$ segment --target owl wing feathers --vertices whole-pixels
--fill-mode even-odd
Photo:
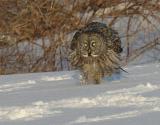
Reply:
[[[71,46],[70,47],[72,51],[71,52],[69,57],[71,65],[75,67],[75,69],[80,69],[81,72],[84,79],[84,81],[88,81],[93,80],[96,84],[99,83],[100,83],[102,77],[106,76],[106,75],[110,76],[111,74],[115,72],[120,72],[118,71],[123,70],[120,65],[120,61],[121,61],[119,52],[122,52],[121,43],[121,41],[119,37],[118,32],[111,28],[106,26],[106,24],[101,23],[97,22],[94,22],[90,23],[86,26],[80,29],[75,33],[71,42]],[[103,50],[99,55],[98,57],[85,57],[84,59],[82,55],[81,57],[81,52],[79,48],[80,47],[79,44],[80,41],[78,39],[82,34],[86,34],[87,38],[90,37],[95,34],[102,38],[103,40],[97,42],[103,42],[103,44],[101,44],[105,47],[101,50]],[[102,46],[100,46],[96,49],[101,49]]]
[[[73,38],[71,42],[71,49],[73,50],[76,48],[77,44],[77,40],[79,36],[83,33],[96,33],[101,35],[104,39],[108,48],[113,49],[115,52],[120,53],[122,52],[121,43],[121,41],[119,37],[118,32],[106,26],[106,24],[97,22],[93,22],[91,23],[90,23],[85,27],[78,30],[73,37]]]
[[[80,35],[81,35],[82,31],[81,29],[77,31],[73,37],[72,42],[71,40],[71,45],[70,46],[71,50],[75,50],[77,47],[77,40]]]

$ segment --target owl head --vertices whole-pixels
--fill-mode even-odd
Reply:
[[[82,33],[77,39],[77,47],[75,46],[76,47],[75,50],[77,48],[80,55],[82,57],[87,58],[85,57],[90,57],[94,58],[100,56],[101,54],[102,53],[103,53],[105,48],[104,39],[99,34],[93,33]]]

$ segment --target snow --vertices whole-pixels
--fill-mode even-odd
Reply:
[[[127,124],[134,125],[159,125],[160,121],[159,117],[160,115],[160,63],[151,63],[151,64],[123,67],[128,73],[122,72],[124,73],[119,74],[119,77],[115,77],[116,74],[111,77],[113,78],[105,78],[100,85],[81,85],[79,78],[79,71],[46,72],[48,73],[34,73],[26,74],[8,75],[0,76],[0,125],[98,125],[129,125]]]

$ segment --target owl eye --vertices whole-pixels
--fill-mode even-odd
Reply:
[[[89,46],[88,45],[87,41],[84,41],[83,46],[85,47]]]
[[[91,44],[94,48],[96,46],[96,42],[94,41],[92,41]]]
[[[87,47],[88,46],[87,43],[84,43],[84,46]]]

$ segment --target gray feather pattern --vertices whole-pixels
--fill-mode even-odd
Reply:
[[[102,78],[107,75],[111,75],[121,69],[120,64],[120,53],[122,50],[121,46],[121,42],[117,32],[114,30],[108,27],[104,24],[102,23],[95,22],[88,24],[86,27],[82,28],[76,32],[71,43],[71,52],[69,57],[71,65],[75,68],[80,70],[82,73],[84,83],[91,83],[89,82],[96,83],[100,83]],[[92,42],[94,42],[95,46],[94,47]]]

